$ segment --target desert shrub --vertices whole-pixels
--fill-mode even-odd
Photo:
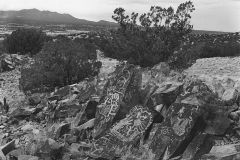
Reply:
[[[4,53],[6,53],[6,49],[3,44],[3,41],[0,41],[0,55]]]
[[[202,54],[204,46],[204,43],[198,43],[196,44],[183,47],[182,48],[182,49],[175,52],[171,56],[168,60],[168,63],[172,69],[178,70],[181,71],[189,67],[194,63],[195,63],[197,59],[199,59],[201,54]]]
[[[34,57],[35,63],[34,63],[28,67],[23,68],[21,71],[21,79],[20,81],[23,91],[28,92],[26,91],[36,92],[34,91],[40,92],[49,90],[53,90],[56,87],[61,87],[82,81],[87,77],[92,77],[98,74],[101,66],[101,62],[97,61],[96,51],[92,52],[86,48],[84,43],[80,44],[68,39],[61,39],[54,42],[49,42],[45,44],[41,52]]]
[[[240,54],[240,45],[239,43],[227,42],[228,43],[224,43],[210,44],[206,43],[204,47],[203,46],[203,51],[201,55],[200,54],[200,58],[204,58],[219,57],[226,57],[239,56]]]
[[[15,31],[13,31],[11,35],[8,35],[4,41],[4,45],[7,51],[11,54],[15,54],[19,52],[22,54],[31,53],[31,55],[33,55],[39,52],[42,48],[44,44],[44,42],[49,41],[51,38],[45,34],[42,30],[33,28],[22,28]]]
[[[189,24],[190,17],[191,19],[190,13],[195,9],[191,1],[184,3],[180,4],[176,12],[175,13],[172,7],[166,8],[168,9],[157,6],[153,6],[148,13],[142,14],[139,18],[140,25],[137,25],[136,22],[138,17],[138,13],[132,13],[131,16],[125,15],[125,10],[122,8],[118,8],[114,10],[114,14],[112,17],[120,26],[118,30],[111,30],[105,35],[100,38],[104,39],[99,46],[102,50],[106,56],[122,60],[126,60],[130,63],[139,65],[143,67],[152,66],[160,62],[165,61],[169,58],[176,48],[180,45],[182,40],[184,36],[191,32],[193,26]]]

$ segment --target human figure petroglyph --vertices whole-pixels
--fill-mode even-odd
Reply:
[[[131,141],[135,138],[140,134],[145,131],[147,127],[151,124],[152,120],[152,113],[150,112],[146,109],[141,106],[135,106],[130,112],[125,119],[122,120],[118,123],[111,129],[111,133],[119,139],[126,142],[127,141]]]
[[[122,102],[125,95],[126,90],[131,77],[134,70],[134,66],[130,65],[125,65],[122,69],[118,69],[118,72],[110,76],[108,81],[104,89],[103,97],[102,97],[100,101],[100,105],[97,107],[96,120],[96,124],[94,128],[95,136],[99,134],[108,126],[108,122],[112,121],[119,109],[120,105]]]

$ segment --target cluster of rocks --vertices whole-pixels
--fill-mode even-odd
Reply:
[[[85,81],[64,87],[51,93],[37,93],[26,98],[7,114],[0,114],[0,159],[19,159],[23,160],[52,159],[68,160],[73,159],[148,159],[178,160],[219,159],[239,159],[240,133],[239,121],[240,109],[240,102],[239,89],[236,81],[229,78],[222,80],[211,80],[197,76],[185,75],[172,71],[164,62],[148,70],[130,64],[122,63],[117,66],[114,72],[108,75],[106,83],[100,80]]]

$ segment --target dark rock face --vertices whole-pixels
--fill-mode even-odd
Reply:
[[[34,105],[32,106],[37,105],[41,102],[41,99],[39,95],[36,95],[29,97],[28,101],[29,99],[29,105]]]
[[[85,101],[90,99],[91,97],[91,95],[96,94],[98,94],[98,90],[97,90],[96,86],[88,84],[78,93],[77,100],[78,98],[79,102],[85,102]]]
[[[222,108],[218,108],[216,109],[212,112],[210,114],[208,118],[207,125],[204,131],[204,133],[207,133],[215,135],[223,135],[231,123],[231,121],[228,117],[228,114],[226,110]]]
[[[155,106],[161,104],[168,106],[168,107],[176,100],[177,96],[181,93],[182,89],[182,83],[178,83],[174,84],[167,84],[163,86],[156,88],[155,90],[150,97],[150,98],[147,103],[147,106]]]
[[[96,111],[98,103],[95,101],[89,101],[84,104],[83,103],[79,112],[78,112],[75,118],[72,123],[72,126],[75,127],[81,125],[89,120],[93,118],[95,118]]]
[[[130,91],[126,92],[134,72],[136,69],[136,67],[132,65],[126,65],[118,67],[106,84],[103,91],[103,94],[99,102],[99,105],[96,112],[96,117],[94,127],[94,137],[101,136],[99,135],[107,129],[111,127],[113,119],[114,119],[121,105],[125,108],[120,111],[121,112],[126,115],[122,115],[120,116],[122,117],[126,116],[127,111],[128,111],[132,108],[129,106],[125,106],[121,103],[132,101],[131,100],[133,96],[135,94]],[[132,85],[133,87],[135,85],[135,81],[134,80]],[[130,104],[133,105],[133,103]],[[137,84],[137,79],[136,82]],[[126,111],[123,110],[125,109]]]
[[[116,71],[111,74],[108,81],[103,89],[103,93],[99,93],[98,81],[84,81],[80,83],[64,87],[50,94],[36,94],[13,110],[10,114],[0,115],[0,159],[9,156],[20,159],[29,158],[33,157],[46,160],[55,159],[114,159],[141,160],[153,159],[164,160],[215,159],[233,159],[239,151],[239,145],[221,146],[225,144],[237,143],[239,142],[237,137],[239,133],[239,119],[240,115],[239,106],[239,92],[224,92],[228,90],[225,88],[220,98],[216,90],[210,90],[213,86],[198,80],[191,79],[190,82],[183,82],[175,77],[165,77],[170,74],[166,68],[166,73],[162,73],[161,69],[153,70],[153,74],[141,91],[141,81],[146,78],[139,67],[127,64],[124,64],[117,67]],[[19,143],[22,149],[16,149],[12,140]],[[234,86],[231,81],[229,83],[230,88]],[[225,94],[225,100],[221,97]],[[215,146],[213,142],[214,138]]]
[[[66,123],[61,123],[63,124],[56,124],[52,126],[51,127],[49,133],[48,131],[48,136],[54,139],[57,139],[63,135],[69,132],[70,130],[70,124]]]
[[[176,103],[182,103],[196,105],[202,106],[207,104],[210,99],[211,101],[211,95],[213,94],[211,90],[209,89],[207,85],[200,81],[191,81],[185,84],[182,92],[178,97],[176,101],[178,102]]]
[[[167,117],[162,124],[159,125],[157,130],[149,147],[152,151],[153,154],[155,154],[154,159],[158,159],[160,158],[167,159],[171,158],[171,157],[178,148],[183,141],[187,138],[191,131],[196,121],[201,114],[202,110],[199,106],[190,105],[186,104],[172,104],[169,109]]]
[[[201,160],[234,160],[234,159],[237,155],[237,153],[217,153],[213,154],[206,154],[202,156]]]
[[[209,153],[209,152],[214,144],[214,142],[211,135],[207,134],[202,134],[195,136],[191,143],[190,144],[186,149],[183,154],[182,157],[183,160],[193,159],[196,160],[200,160],[203,155]]]
[[[87,153],[91,156],[96,157],[100,157],[109,159],[113,159],[115,157],[121,157],[122,154],[127,151],[128,147],[129,146],[133,144],[138,140],[139,140],[141,136],[145,132],[152,122],[153,118],[153,113],[147,108],[143,106],[139,105],[137,105],[132,108],[125,118],[121,120],[117,123],[112,126],[110,130],[107,131],[105,135],[100,138],[94,143],[93,143],[91,148],[89,152]]]
[[[32,112],[32,111],[22,108],[17,108],[11,112],[10,115],[12,117],[27,117],[31,116]]]
[[[54,118],[66,118],[70,116],[72,116],[70,117],[76,116],[76,115],[79,111],[81,107],[81,105],[75,103],[72,103],[68,104],[61,105],[55,110],[54,114]]]
[[[59,95],[57,96],[63,97],[69,93],[71,89],[71,87],[70,86],[66,86],[64,87],[59,89],[54,95]]]

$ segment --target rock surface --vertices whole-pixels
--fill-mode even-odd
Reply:
[[[161,63],[150,69],[142,69],[138,66],[131,65],[100,57],[104,63],[103,67],[99,76],[92,79],[58,89],[51,93],[37,94],[26,96],[19,90],[18,81],[20,75],[18,69],[1,73],[3,83],[0,98],[7,97],[7,101],[10,107],[10,113],[0,113],[0,159],[16,158],[21,159],[102,159],[159,159],[163,160],[198,159],[237,159],[240,151],[239,146],[240,125],[239,118],[240,114],[239,81],[240,75],[239,70],[239,58],[232,58],[231,62],[226,58],[200,59],[183,74],[170,70],[167,64]]]

